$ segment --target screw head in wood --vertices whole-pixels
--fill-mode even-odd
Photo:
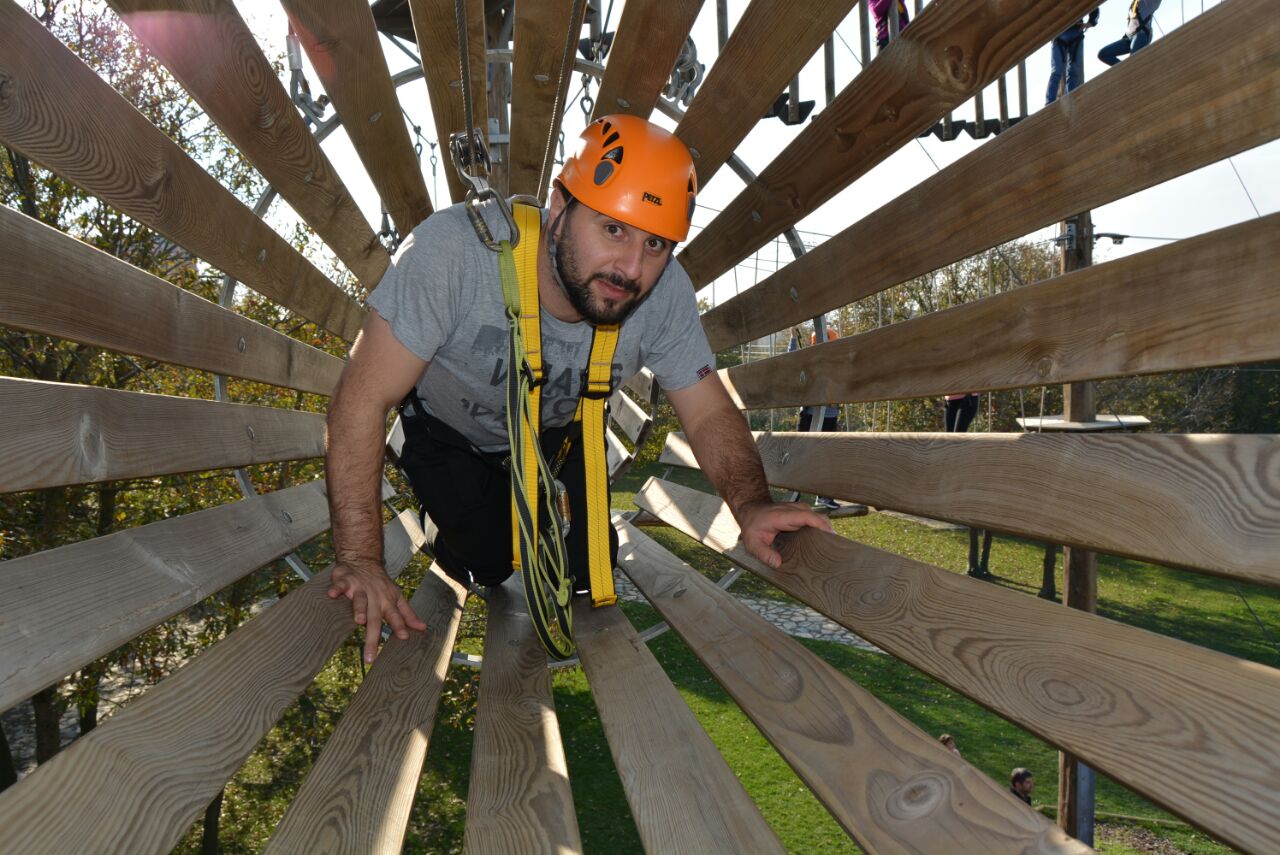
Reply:
[[[255,439],[255,434],[254,429],[249,425],[245,425],[245,431],[247,436],[251,441]]]
[[[375,123],[379,121],[382,115],[380,111],[374,113],[368,118],[369,123]]]
[[[798,293],[797,288],[793,287],[789,289],[789,296],[793,302],[798,302]]]
[[[239,338],[237,347],[239,352],[245,353],[247,345],[246,340],[243,336]]]
[[[799,381],[802,385],[807,383],[807,374],[803,369],[799,374]]]
[[[616,100],[619,107],[625,109],[629,109],[631,105],[627,99],[620,97],[619,96]]]
[[[283,521],[287,523],[293,523],[293,516],[287,511],[283,510],[280,512],[280,516]]]
[[[762,221],[762,217],[761,213],[757,210],[752,210],[750,215],[752,222],[758,224]]]
[[[259,264],[264,263],[267,258],[267,249],[262,249],[258,254],[256,259]]]
[[[549,82],[550,77],[546,74],[539,73],[534,75],[534,81],[543,84]]]

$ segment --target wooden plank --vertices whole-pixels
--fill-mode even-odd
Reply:
[[[609,481],[613,482],[624,475],[634,461],[634,456],[610,428],[606,428],[605,440],[606,462]]]
[[[592,608],[586,597],[574,602],[575,637],[580,657],[626,795],[646,852],[726,853],[782,853],[786,851],[698,721],[624,614],[617,608]]]
[[[264,852],[307,852],[400,853],[414,800],[467,591],[434,567],[409,603],[428,628],[425,633],[411,632],[408,641],[390,637],[269,841]]]
[[[652,416],[648,413],[628,395],[620,390],[615,392],[610,401],[610,412],[614,422],[631,441],[637,447],[643,442],[652,426]]]
[[[831,0],[827,2],[798,4],[789,0],[752,0],[709,70],[675,132],[693,152],[700,188],[706,185],[788,85],[854,5],[854,0]]]
[[[275,189],[335,252],[369,291],[376,287],[391,259],[305,123],[231,0],[108,0],[145,46],[157,56]]]
[[[775,486],[1052,542],[1199,570],[1268,585],[1280,585],[1280,437],[1273,435],[1136,435],[869,433],[756,433],[767,480]],[[697,468],[697,463],[683,435],[670,433],[660,463]],[[1073,479],[1048,482],[1047,473],[1074,472]]]
[[[325,417],[321,414],[28,380],[0,377],[0,455],[7,463],[0,471],[0,493],[55,486],[244,466],[259,463],[324,456]]]
[[[501,586],[489,588],[488,617],[475,726],[463,852],[472,853],[529,852],[582,852],[581,844],[553,700],[546,654],[535,637],[527,611],[518,573]]]
[[[1091,851],[1006,792],[1005,788],[962,760],[879,700],[633,527],[625,523],[619,526],[619,565],[855,841],[868,853],[941,851],[999,853]]]
[[[561,81],[560,71],[567,38],[570,42],[569,50],[575,53],[587,3],[581,3],[581,16],[572,21],[573,8],[579,0],[543,0],[537,3],[519,3],[515,5],[514,43],[513,48],[510,143],[508,147],[509,190],[511,195],[528,194],[544,200],[550,179],[559,125],[553,126],[553,112],[557,102],[563,103],[573,76],[572,65]]]
[[[342,121],[350,140],[401,236],[406,236],[433,211],[420,165],[412,145],[368,3],[363,0],[280,0],[314,68]]]
[[[619,113],[631,114],[647,119],[655,107],[684,46],[685,42],[703,4],[703,0],[631,0],[623,8],[596,101],[592,118]]]
[[[655,376],[649,368],[642,368],[637,374],[623,382],[623,386],[633,392],[641,402],[652,406],[656,405],[657,399],[660,389]]]
[[[35,770],[19,784],[0,793],[0,845],[7,851],[26,851],[52,855],[90,852],[169,853],[215,796],[354,628],[350,601],[327,597],[330,572],[326,570],[223,639]],[[423,542],[412,511],[405,511],[384,530],[384,553],[388,572],[396,576]]]
[[[0,603],[0,707],[5,709],[226,586],[247,573],[293,550],[329,527],[328,509],[322,481],[302,485],[3,562],[7,593]]]
[[[1035,228],[1115,200],[1274,139],[1280,132],[1280,60],[1271,48],[1280,37],[1280,19],[1263,11],[1265,0],[1238,0],[1240,6],[1216,7],[1143,51],[1140,63],[1122,64],[1044,109],[907,192],[754,287],[704,314],[703,323],[714,349],[720,350],[815,316],[1022,235]],[[697,241],[680,258],[701,285],[754,240],[726,222],[722,235],[733,231],[729,255],[698,249],[707,263],[686,257]],[[1256,16],[1260,26],[1237,34],[1239,15]],[[1213,49],[1216,40],[1229,37],[1234,45],[1229,55]],[[1126,133],[1116,134],[1116,115],[1126,115]],[[904,42],[916,37],[918,21],[904,34]],[[777,206],[770,206],[764,222],[776,221]],[[948,4],[927,7],[924,17]],[[856,277],[831,273],[855,270]],[[1133,92],[1145,93],[1135,106]]]
[[[4,56],[4,97],[0,99],[0,141],[90,192],[272,300],[348,340],[356,337],[364,312],[347,296],[85,65],[17,3],[0,3],[0,56]]]
[[[1274,794],[1280,790],[1280,755],[1272,735],[1280,721],[1280,671],[1045,601],[811,529],[780,540],[784,563],[772,571],[736,545],[739,532],[726,506],[716,497],[652,479],[635,498],[639,505],[885,650],[1088,763],[1143,796],[1243,851],[1269,852],[1280,833]]]
[[[1275,318],[1280,316],[1280,291],[1273,286],[1280,271],[1279,214],[1271,215],[894,325],[720,372],[741,409],[944,395],[956,389],[987,390],[1156,373],[1280,358],[1280,336],[1275,335]]]
[[[411,12],[436,129],[437,138],[442,148],[442,166],[453,203],[462,201],[466,192],[466,187],[449,160],[447,144],[451,134],[465,129],[465,111],[461,78],[454,0],[408,0]],[[473,125],[480,128],[484,139],[488,136],[488,116],[486,40],[484,6],[483,0],[466,0],[473,117]]]
[[[994,0],[963,0],[931,5],[839,94],[678,257],[698,287],[706,284],[767,241],[787,229],[928,128],[946,112],[966,102],[1024,56],[1045,44],[1091,8],[1087,1],[1029,0],[1012,5]]]
[[[180,365],[326,395],[335,387],[344,363],[340,359],[252,321],[171,284],[9,208],[0,208],[0,324]]]

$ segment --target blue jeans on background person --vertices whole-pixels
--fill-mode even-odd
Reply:
[[[1140,29],[1132,36],[1127,35],[1116,41],[1103,47],[1098,54],[1098,59],[1110,67],[1119,63],[1121,56],[1137,52],[1150,43],[1152,39],[1151,32],[1149,28]]]
[[[1066,92],[1070,92],[1081,84],[1083,76],[1083,55],[1084,33],[1078,26],[1074,26],[1069,30],[1056,38],[1051,44],[1051,67],[1046,98],[1046,106],[1053,103],[1058,96],[1059,85],[1064,73],[1066,77]]]

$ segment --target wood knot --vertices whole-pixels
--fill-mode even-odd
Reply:
[[[9,99],[12,97],[14,86],[14,81],[11,75],[7,72],[0,70],[0,107],[7,107]]]
[[[1038,377],[1045,378],[1051,373],[1054,365],[1052,358],[1048,356],[1043,356],[1036,362],[1036,372]]]
[[[950,80],[960,88],[969,88],[976,80],[976,72],[972,63],[966,57],[962,48],[955,44],[946,48],[943,53],[943,65]]]
[[[843,153],[851,149],[855,144],[857,140],[857,134],[836,128],[834,132],[836,150]]]
[[[926,772],[915,776],[899,785],[889,794],[885,807],[887,813],[895,819],[904,821],[917,820],[932,814],[939,805],[947,801],[946,796],[950,788],[947,779],[942,775],[935,772]]]

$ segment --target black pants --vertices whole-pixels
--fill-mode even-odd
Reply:
[[[400,463],[427,518],[427,544],[445,571],[462,584],[499,585],[513,573],[511,495],[506,452],[485,454],[475,449],[464,436],[442,421],[427,414],[414,415],[409,406],[401,409],[405,436]],[[540,444],[549,463],[569,436],[575,439],[558,477],[569,493],[572,523],[566,541],[566,555],[575,593],[589,591],[584,454],[580,425],[571,424],[565,427],[545,430]],[[618,544],[616,531],[609,524],[611,568],[616,565]],[[540,521],[544,531],[547,522],[539,504]]]
[[[800,414],[797,428],[799,432],[805,432],[809,431],[812,423],[812,412],[808,411],[802,410]],[[838,432],[838,416],[834,414],[824,416],[821,432]]]
[[[946,432],[966,432],[978,412],[979,396],[975,394],[971,394],[962,398],[946,401],[945,412],[945,423],[944,427]]]

